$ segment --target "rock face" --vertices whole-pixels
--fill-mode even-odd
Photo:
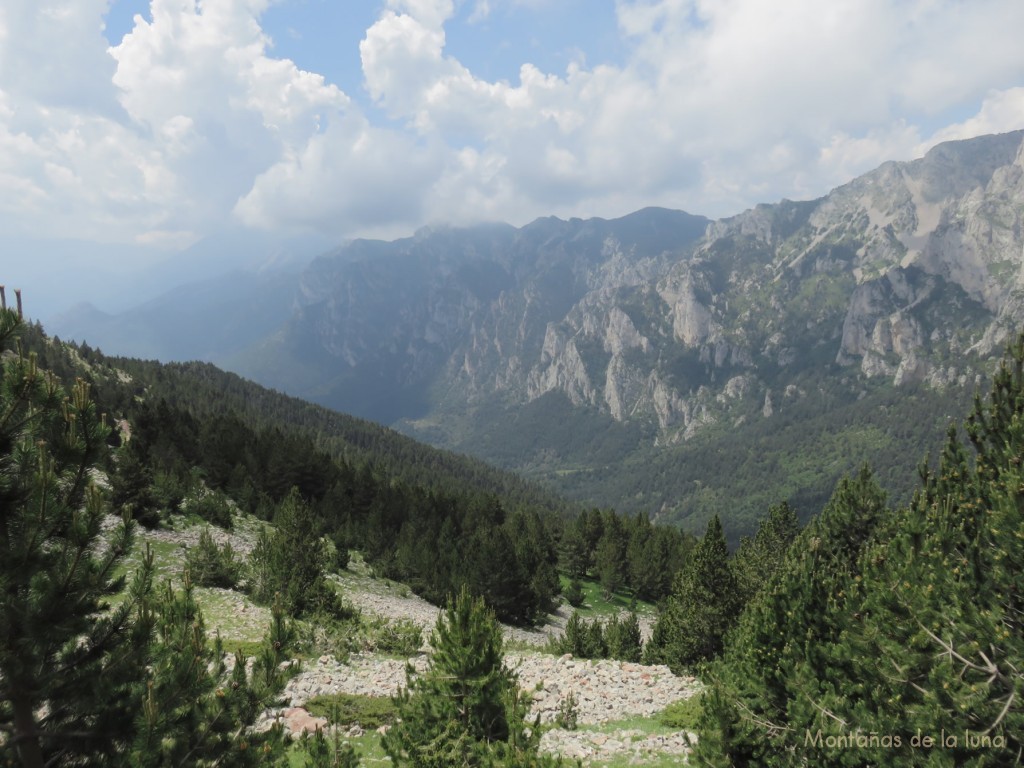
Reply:
[[[918,161],[886,164],[815,201],[764,205],[716,223],[680,212],[651,208],[614,221],[540,219],[520,229],[502,225],[431,230],[391,243],[357,241],[314,262],[302,279],[301,302],[286,328],[241,370],[267,383],[388,424],[404,418],[411,431],[475,407],[515,408],[556,392],[579,408],[622,422],[648,424],[659,444],[686,440],[710,424],[742,418],[770,418],[781,394],[807,370],[837,365],[842,375],[945,386],[972,380],[1024,319],[1024,131],[939,145]]]

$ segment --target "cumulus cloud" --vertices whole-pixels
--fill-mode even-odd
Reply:
[[[405,224],[422,220],[425,191],[439,173],[439,156],[399,133],[375,130],[361,117],[353,115],[346,119],[332,121],[327,130],[314,136],[299,149],[287,152],[285,156],[256,178],[250,191],[243,196],[235,207],[235,213],[248,225],[261,228],[294,228],[329,231],[339,234],[352,233],[389,235],[396,222]]]
[[[494,216],[519,220],[546,213],[609,214],[652,203],[675,205],[710,214],[728,214],[760,200],[816,196],[885,160],[910,158],[924,143],[920,121],[958,105],[977,103],[995,83],[1014,83],[1024,75],[1024,55],[1011,38],[1024,24],[1024,6],[1011,1],[893,3],[889,0],[799,0],[770,4],[754,0],[622,0],[616,5],[620,28],[633,50],[624,66],[572,67],[553,75],[524,62],[518,84],[484,81],[446,53],[443,22],[453,14],[451,3],[395,3],[368,32],[361,49],[366,83],[377,104],[422,136],[439,140],[453,150],[433,191],[431,210],[436,217]],[[477,3],[474,15],[487,14],[492,4]]]
[[[965,121],[948,126],[938,131],[927,144],[919,146],[917,151],[922,154],[937,142],[969,138],[975,136],[1005,132],[1024,128],[1024,87],[1016,87],[1000,91],[993,91],[986,96],[978,113]]]
[[[322,77],[275,56],[260,18],[272,0],[152,0],[149,12],[118,45],[108,48],[100,27],[109,0],[7,0],[0,9],[0,232],[40,230],[72,236],[178,246],[235,219],[255,228],[317,230],[342,236],[410,230],[425,222],[500,219],[521,223],[537,215],[619,215],[644,205],[665,205],[725,216],[760,201],[816,196],[887,159],[908,159],[937,141],[1024,127],[1024,50],[1015,38],[1024,25],[1024,5],[1017,0],[835,0],[826,4],[811,0],[616,0],[616,18],[627,53],[618,65],[573,63],[564,72],[546,72],[524,58],[517,82],[488,82],[446,49],[447,26],[485,18],[503,4],[542,7],[547,0],[384,0],[359,49],[369,106],[362,106]],[[934,129],[940,115],[958,113],[957,124]]]
[[[288,175],[288,166],[307,167],[319,157],[335,160],[333,167],[354,169],[365,191],[367,179],[387,170],[386,162],[402,155],[402,137],[371,129],[345,94],[316,74],[269,55],[270,42],[257,21],[268,0],[152,0],[149,20],[136,16],[132,31],[111,48],[101,35],[105,0],[17,0],[0,10],[0,34],[3,38],[0,78],[0,232],[131,242],[177,248],[224,225],[236,211],[249,224],[331,228],[339,220],[354,222],[355,216],[327,215],[314,222],[299,203],[315,194],[311,188],[293,190],[287,210],[296,215],[265,217],[257,201],[268,198],[265,185]],[[38,81],[21,76],[44,58],[32,35],[45,29],[44,44],[59,54]],[[384,211],[396,196],[389,190],[368,201]],[[369,198],[345,196],[354,211]],[[406,221],[415,212],[407,207],[394,213]],[[310,179],[293,172],[299,185]],[[338,181],[354,185],[351,175]]]

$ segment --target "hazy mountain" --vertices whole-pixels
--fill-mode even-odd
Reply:
[[[887,163],[816,201],[767,204],[717,223],[676,211],[647,209],[615,221],[541,219],[519,229],[503,225],[422,230],[414,237],[389,243],[358,241],[315,260],[302,275],[297,309],[282,331],[234,361],[234,368],[265,383],[359,415],[398,425],[412,434],[545,477],[571,493],[602,503],[651,508],[698,522],[716,504],[748,505],[762,493],[779,493],[811,506],[851,464],[891,452],[914,464],[960,407],[952,402],[974,384],[1024,315],[1022,281],[1023,132],[942,144],[914,163]],[[718,447],[748,433],[768,453],[793,418],[800,424],[786,440],[792,456],[833,461],[744,495],[713,477],[689,476]],[[934,415],[894,434],[892,411],[913,395]],[[761,466],[754,477],[777,474]]]
[[[47,330],[55,336],[88,344],[120,355],[166,361],[202,360],[220,362],[279,329],[293,311],[299,273],[295,268],[270,270],[259,273],[236,271],[208,280],[179,286],[130,310],[118,313],[104,313],[90,303],[81,304],[47,322]]]
[[[38,284],[8,277],[8,284],[24,287],[26,313],[42,321],[50,333],[121,354],[161,360],[201,360],[221,361],[279,328],[292,310],[298,274],[328,242],[321,236],[282,236],[230,229],[201,240],[184,250],[159,259],[123,245],[95,252],[86,247],[79,260],[64,258],[59,280]]]
[[[669,516],[696,530],[713,511],[723,511],[733,539],[772,502],[788,497],[805,516],[815,511],[840,475],[869,460],[897,495],[910,493],[912,468],[937,441],[1023,317],[1024,131],[940,145],[916,162],[886,164],[817,200],[764,205],[720,222],[665,209],[646,209],[616,220],[540,219],[520,228],[501,224],[427,229],[397,242],[355,241],[315,259],[295,281],[286,273],[230,276],[180,289],[112,319],[87,306],[50,329],[119,354],[213,360],[271,386],[527,473],[585,501]]]
[[[671,247],[698,239],[708,220],[683,213],[651,209],[615,221],[542,219],[518,230],[506,225],[487,225],[464,229],[431,229],[392,243],[359,241],[315,260],[302,276],[299,307],[285,331],[236,364],[237,369],[265,383],[386,423],[429,413],[453,386],[477,396],[523,386],[515,374],[540,353],[548,323],[562,318],[593,292],[654,277],[667,263]]]

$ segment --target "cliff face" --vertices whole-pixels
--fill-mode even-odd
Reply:
[[[519,229],[501,225],[424,231],[394,243],[357,242],[316,260],[303,277],[300,303],[285,333],[266,349],[257,377],[343,409],[387,421],[421,418],[435,425],[486,402],[514,409],[551,393],[561,393],[578,409],[648,426],[658,444],[685,441],[710,423],[741,418],[770,418],[780,401],[800,397],[793,383],[810,372],[855,382],[870,379],[941,386],[970,383],[1024,319],[1024,131],[940,145],[916,162],[886,164],[815,201],[761,206],[715,223],[679,212],[651,208],[614,221],[542,219]],[[275,380],[269,361],[286,350],[295,365],[277,366],[292,379]],[[470,431],[488,427],[463,421]]]

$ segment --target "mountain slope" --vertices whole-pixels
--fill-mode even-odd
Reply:
[[[81,304],[62,314],[48,324],[48,330],[58,337],[88,343],[121,355],[146,359],[221,361],[276,331],[291,313],[298,282],[298,269],[261,272],[234,271],[209,280],[179,286],[156,298],[124,312],[113,314],[104,313],[89,303]]]
[[[519,230],[502,225],[420,231],[415,237],[390,243],[359,241],[315,260],[302,277],[300,307],[283,331],[260,348],[231,362],[235,370],[271,385],[385,423],[426,414],[446,397],[457,409],[467,393],[472,397],[495,390],[512,391],[528,386],[525,367],[544,345],[548,322],[561,318],[594,290],[651,278],[669,262],[669,251],[695,241],[708,221],[680,212],[650,209],[614,221],[541,219]]]
[[[436,444],[462,449],[544,480],[586,502],[650,510],[698,530],[714,509],[725,508],[731,537],[749,529],[765,503],[787,497],[806,516],[818,510],[838,476],[864,462],[894,462],[892,492],[901,497],[910,491],[901,480],[938,439],[1023,318],[1024,131],[939,145],[918,161],[886,164],[817,200],[762,205],[732,218],[711,222],[679,212],[651,208],[614,221],[540,219],[520,229],[503,226],[432,230],[393,243],[359,242],[317,259],[302,277],[301,305],[281,332],[234,361],[237,369],[275,386],[388,423]],[[902,418],[912,402],[927,418]]]
[[[985,377],[1003,343],[1024,320],[1024,158],[1023,131],[939,145],[918,161],[886,164],[816,200],[765,205],[717,222],[676,211],[648,208],[617,220],[541,219],[519,229],[506,225],[426,229],[398,242],[356,241],[315,259],[301,276],[291,307],[228,334],[199,302],[180,320],[203,319],[197,331],[180,335],[182,357],[209,357],[266,385],[386,424],[436,445],[466,452],[527,474],[588,504],[646,510],[697,531],[719,509],[731,539],[750,530],[767,503],[788,498],[805,518],[819,509],[839,476],[867,460],[893,479],[887,489],[902,500],[911,488],[904,479]],[[288,294],[284,284],[267,299],[239,302],[239,318]],[[229,304],[227,288],[204,301]],[[133,325],[136,336],[148,326],[143,313]],[[905,418],[911,404],[927,417]]]
[[[165,406],[171,414],[184,414],[196,424],[236,420],[249,431],[276,434],[279,440],[296,440],[308,451],[322,452],[353,467],[366,467],[389,482],[427,491],[453,492],[467,496],[499,497],[508,509],[530,508],[557,513],[575,512],[575,506],[546,489],[473,458],[426,445],[373,422],[349,416],[260,386],[205,362],[171,363],[112,357],[88,348],[77,348],[47,338],[37,325],[25,330],[26,349],[38,353],[40,366],[55,372],[65,382],[82,376],[91,384],[100,402],[115,415],[147,404],[158,412]],[[225,462],[242,461],[242,455],[226,455]]]

